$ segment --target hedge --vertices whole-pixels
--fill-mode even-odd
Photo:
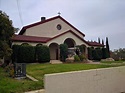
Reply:
[[[93,59],[93,55],[92,54],[93,48],[92,47],[88,47],[88,59],[91,60]]]
[[[21,45],[19,48],[18,52],[18,56],[17,60],[18,58],[17,62],[20,63],[28,63],[36,61],[35,60],[35,48],[33,46],[27,45]]]
[[[13,45],[12,48],[13,51],[12,56],[12,61],[13,63],[17,62],[18,58],[19,49],[20,45]]]
[[[12,47],[13,51],[12,58],[13,64],[15,62],[22,63],[26,63],[35,62],[36,60],[40,62],[49,62],[50,60],[50,54],[49,47],[44,45],[38,45],[35,47],[27,44],[24,44],[20,45],[13,45]]]
[[[108,52],[107,48],[102,48],[102,59],[104,59],[108,58]]]
[[[39,45],[41,46],[36,46],[36,55],[39,62],[49,62],[50,60],[50,54],[49,47],[44,45]]]
[[[92,52],[93,60],[99,60],[99,55],[96,49],[95,48]]]

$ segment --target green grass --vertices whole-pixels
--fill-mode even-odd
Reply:
[[[105,63],[109,64],[114,63],[121,63],[125,62],[125,61],[101,61],[101,63]]]
[[[21,93],[27,91],[40,89],[45,87],[44,86],[43,79],[45,74],[57,73],[64,72],[74,71],[85,70],[91,69],[104,68],[117,66],[118,65],[113,65],[97,64],[88,64],[76,63],[74,64],[27,64],[27,74],[28,74],[39,80],[38,82],[35,82],[28,79],[25,79],[17,80],[8,76],[8,74],[2,69],[4,68],[0,68],[0,93]]]
[[[101,68],[114,67],[114,65],[108,65],[102,64],[104,65],[98,64],[28,64],[27,67],[27,74],[28,74],[39,80],[41,81],[39,82],[43,82],[43,79],[45,74],[58,73],[64,72],[75,71],[83,70],[94,69]]]
[[[0,67],[0,93],[24,93],[22,92],[27,91],[39,89],[43,87],[42,85],[44,85],[40,82],[34,82],[28,79],[25,79],[17,80],[13,78],[9,77],[8,73],[3,70],[4,69]]]

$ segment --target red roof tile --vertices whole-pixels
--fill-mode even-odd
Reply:
[[[45,42],[51,38],[45,37],[41,37],[31,36],[19,35],[15,35],[12,39],[12,41],[25,42],[34,42],[39,43],[37,42],[42,43],[47,43]]]
[[[64,19],[60,16],[57,16],[46,20],[34,23],[23,27],[19,34],[19,35],[23,35],[23,34],[26,30],[27,29],[41,24],[54,20],[58,18],[59,18],[65,22],[66,23],[77,31],[84,36],[86,35],[81,32],[76,28]]]
[[[94,42],[87,41],[89,42],[87,43],[91,46],[99,46],[103,47],[104,45],[94,41]]]
[[[95,42],[88,42],[86,41],[78,35],[71,30],[69,30],[56,36],[51,38],[47,37],[39,37],[33,36],[19,35],[15,35],[12,39],[12,41],[25,42],[29,42],[42,43],[47,43],[47,42],[56,38],[65,34],[69,32],[76,36],[77,37],[84,42],[90,46],[98,46],[102,47],[105,45]]]

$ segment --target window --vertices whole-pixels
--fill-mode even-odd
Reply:
[[[59,30],[63,29],[62,28],[62,27],[59,23],[57,26],[58,31]]]

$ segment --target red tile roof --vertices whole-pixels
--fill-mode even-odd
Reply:
[[[56,36],[51,38],[47,37],[39,37],[33,36],[19,35],[15,35],[12,39],[12,41],[25,42],[29,42],[42,43],[47,43],[47,42],[56,38],[65,34],[69,32],[76,36],[77,37],[84,42],[90,46],[98,46],[103,47],[104,45],[96,42],[92,42],[86,41],[78,35],[71,30],[69,30]]]
[[[69,30],[56,36],[51,38],[47,37],[39,37],[33,36],[19,35],[15,35],[12,39],[12,41],[25,42],[34,42],[39,43],[37,42],[41,43],[45,43],[51,40],[63,35],[69,32],[70,32],[80,39],[84,42],[88,43],[85,41],[85,40],[71,30]]]
[[[94,41],[94,42],[87,41],[89,42],[87,43],[91,46],[99,46],[103,47],[104,45]]]
[[[26,30],[27,29],[41,24],[54,20],[58,18],[59,18],[65,22],[66,23],[77,31],[84,36],[86,35],[84,34],[72,25],[60,16],[57,16],[46,20],[34,23],[23,27],[19,34],[19,35],[23,35],[23,34]]]
[[[30,42],[43,43],[47,43],[45,42],[51,38],[45,37],[40,37],[32,36],[18,35],[14,35],[16,36],[12,37],[12,41],[25,42]]]

